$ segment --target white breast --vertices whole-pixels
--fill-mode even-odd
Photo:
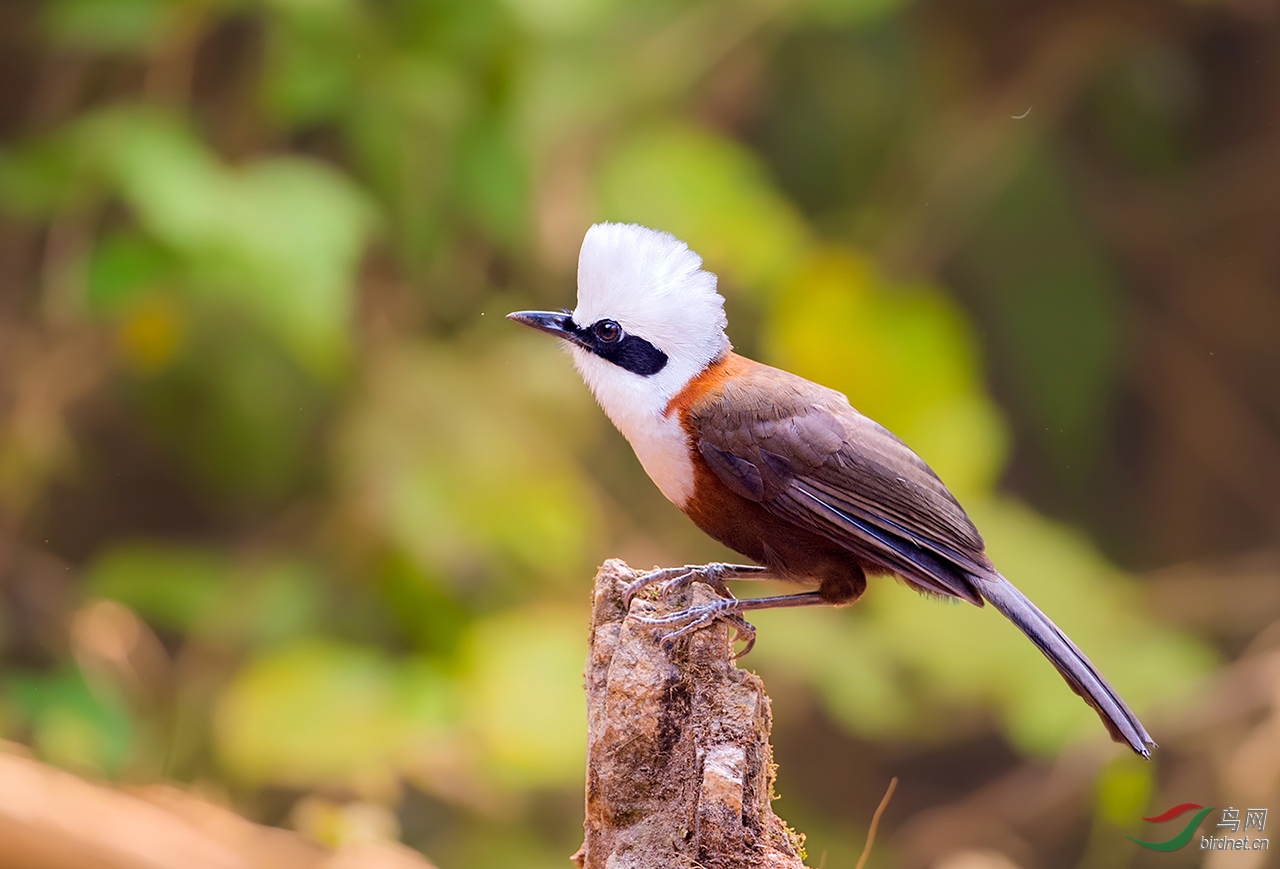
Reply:
[[[694,487],[694,470],[689,451],[688,437],[681,425],[677,415],[671,417],[659,416],[650,423],[638,426],[642,431],[624,433],[646,472],[667,499],[681,509],[692,495]]]
[[[694,492],[694,467],[689,453],[690,445],[677,415],[666,416],[665,409],[672,396],[679,392],[694,373],[681,371],[678,364],[670,364],[656,376],[644,377],[636,375],[579,348],[573,347],[573,356],[575,364],[606,414],[631,445],[646,472],[668,500],[682,509]]]

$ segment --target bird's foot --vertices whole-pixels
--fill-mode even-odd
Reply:
[[[756,574],[764,573],[766,568],[753,565],[737,565],[722,563],[709,563],[704,565],[689,565],[655,570],[642,574],[626,586],[623,595],[623,604],[629,608],[631,602],[640,591],[652,585],[659,584],[659,596],[664,602],[673,594],[695,581],[703,582],[721,596],[730,600],[734,598],[724,581],[728,579],[756,578]]]
[[[731,597],[696,605],[664,616],[650,617],[633,615],[628,617],[638,623],[651,627],[678,627],[663,637],[661,643],[664,649],[670,650],[679,639],[718,621],[725,621],[735,631],[734,642],[741,640],[745,643],[744,648],[733,656],[735,660],[747,654],[753,648],[756,637],[756,630],[744,617],[738,609],[741,602]]]

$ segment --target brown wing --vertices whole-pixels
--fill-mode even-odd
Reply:
[[[932,470],[889,431],[853,409],[843,395],[782,371],[744,360],[747,364],[689,408],[688,415],[697,439],[697,448],[717,476],[730,488],[791,522],[837,542],[872,565],[894,572],[927,591],[983,604],[968,575],[985,575],[993,569],[983,553],[984,543],[970,520]]]

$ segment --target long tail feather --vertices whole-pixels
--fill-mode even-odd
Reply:
[[[975,584],[984,598],[1011,621],[1032,641],[1057,669],[1072,689],[1096,710],[1114,740],[1128,745],[1145,758],[1150,758],[1150,749],[1156,745],[1137,718],[1115,691],[1102,677],[1088,659],[1062,631],[1014,586],[998,573],[975,577]]]

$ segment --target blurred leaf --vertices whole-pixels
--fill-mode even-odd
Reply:
[[[313,630],[320,620],[320,579],[306,565],[298,561],[278,560],[236,569],[222,552],[157,544],[133,544],[109,549],[95,559],[86,572],[85,589],[88,594],[120,602],[158,626],[192,635],[243,641],[252,646],[277,644]]]
[[[802,19],[807,18],[829,25],[842,25],[855,22],[873,21],[884,18],[906,4],[906,0],[805,0],[799,6],[798,14]]]
[[[233,601],[221,615],[221,631],[229,635],[241,637],[254,646],[272,646],[314,632],[321,623],[323,604],[321,596],[324,590],[321,579],[308,565],[298,561],[276,561],[250,570],[236,589]]]
[[[172,298],[157,295],[143,299],[131,306],[121,322],[118,334],[118,344],[123,356],[137,372],[152,375],[164,368],[177,354],[184,335],[185,325],[181,310]]]
[[[280,497],[304,483],[310,460],[318,450],[315,433],[326,392],[261,335],[235,320],[198,307],[183,324],[186,331],[181,355],[156,378],[138,385],[132,410],[146,418],[153,431],[187,467],[202,486],[222,497],[235,496],[249,503]],[[235,342],[226,340],[228,332],[236,336]]]
[[[135,234],[118,233],[107,236],[95,246],[86,274],[86,301],[91,312],[102,314],[118,314],[141,295],[154,290],[163,282],[173,278],[176,267],[172,257],[158,246]]]
[[[1106,766],[1095,785],[1098,815],[1113,826],[1121,828],[1132,828],[1148,806],[1155,785],[1152,766],[1131,755],[1121,755]]]
[[[85,573],[85,590],[90,595],[114,600],[123,604],[159,626],[180,631],[190,631],[200,620],[219,607],[226,595],[226,582],[229,566],[223,555],[217,552],[156,544],[132,544],[111,548],[94,560]]]
[[[879,640],[877,632],[853,625],[837,610],[807,612],[799,619],[794,611],[761,612],[751,619],[758,627],[761,641],[751,656],[771,683],[774,678],[807,683],[819,697],[826,712],[852,732],[872,738],[894,739],[919,728],[912,720],[919,711],[892,651]],[[868,593],[877,594],[879,582]]]
[[[606,16],[617,4],[617,0],[503,0],[503,4],[512,11],[519,22],[527,29],[540,35],[551,37],[580,33],[593,25],[601,24]]]
[[[1090,96],[1091,112],[1116,157],[1138,176],[1153,180],[1173,178],[1187,169],[1192,149],[1186,131],[1193,109],[1201,96],[1194,63],[1180,46],[1161,41],[1154,41],[1142,45],[1099,82]]]
[[[962,313],[933,287],[895,285],[876,273],[872,266],[851,253],[827,249],[801,262],[774,301],[772,312],[763,320],[765,354],[769,362],[845,393],[854,407],[891,429],[926,460],[958,495],[988,490],[1002,466],[1006,438],[999,413],[982,388],[976,350]]]
[[[473,126],[462,138],[457,151],[458,161],[454,175],[461,201],[468,213],[498,239],[509,243],[519,240],[522,229],[528,222],[528,174],[524,159],[517,148],[515,138],[508,133],[497,118],[488,118]]]
[[[638,134],[618,144],[605,158],[598,183],[601,212],[605,219],[646,224],[672,233],[688,243],[712,269],[732,281],[753,289],[769,287],[788,271],[807,243],[807,229],[795,209],[774,187],[756,157],[738,143],[703,130],[680,126],[668,126]]]
[[[898,16],[880,25],[856,27],[804,27],[781,42],[770,65],[770,83],[759,110],[768,121],[752,131],[751,138],[787,195],[830,236],[875,243],[897,230],[901,216],[884,199],[897,197],[911,184],[909,168],[922,136],[917,125],[920,119],[937,117],[932,95],[922,94],[922,72],[932,64],[922,58],[916,30]],[[860,3],[835,1],[794,6],[793,13],[801,17],[858,10]],[[948,89],[966,88],[963,70],[947,69]]]
[[[226,210],[202,244],[209,244],[207,270],[213,280],[224,279],[240,291],[240,301],[279,331],[301,360],[326,370],[344,350],[350,309],[350,290],[369,218],[364,204],[340,178],[307,161],[283,158],[260,164],[242,175],[240,190],[223,204]]]
[[[352,280],[372,221],[372,212],[361,192],[342,176],[313,161],[293,157],[269,159],[232,171],[221,166],[186,129],[165,116],[142,110],[119,110],[102,114],[85,125],[82,146],[97,154],[100,164],[153,237],[182,256],[193,288],[253,315],[282,339],[287,347],[314,370],[329,373],[345,354]]]
[[[469,359],[420,347],[407,347],[376,365],[366,401],[356,409],[339,441],[342,468],[350,496],[424,572],[462,581],[509,563],[515,570],[547,578],[577,577],[591,571],[586,548],[598,525],[593,491],[574,461],[569,444],[538,423],[531,405],[548,382],[563,384],[564,393],[556,399],[562,413],[589,403],[569,365],[542,343],[520,344],[533,352],[498,354]]]
[[[312,23],[343,23],[350,22],[352,13],[356,7],[354,0],[258,0],[264,5],[292,15],[294,21],[304,21]]]
[[[65,45],[100,50],[123,52],[145,49],[153,42],[164,24],[169,11],[175,4],[169,0],[45,0],[44,9],[46,28],[54,41]]]
[[[1078,210],[1068,176],[1050,153],[1035,152],[992,206],[987,217],[975,230],[962,261],[996,330],[995,351],[1010,362],[1001,367],[1033,424],[1028,431],[1054,456],[1051,464],[1065,481],[1089,479],[1078,472],[1081,465],[1093,460],[1105,430],[1104,420],[1115,397],[1120,359],[1120,291],[1116,277]]]
[[[396,662],[371,649],[325,641],[310,641],[282,648],[250,663],[237,675],[216,703],[214,723],[218,753],[229,774],[246,783],[303,787],[344,785],[361,789],[384,789],[396,776],[400,763],[429,740],[448,717],[450,687],[427,663],[413,659]]]
[[[434,131],[451,132],[458,126],[477,99],[477,83],[465,76],[463,71],[439,58],[412,54],[391,57],[386,64],[375,71],[378,77],[375,83],[389,102],[392,109],[403,113],[415,121],[428,123]]]
[[[133,730],[128,711],[122,699],[104,685],[92,691],[78,671],[71,670],[52,675],[15,674],[7,679],[6,694],[10,702],[31,727],[34,744],[43,757],[56,764],[109,775],[120,771],[128,759],[132,745]]]
[[[43,218],[65,211],[84,201],[88,193],[88,179],[79,162],[77,150],[69,136],[52,135],[30,141],[13,148],[0,151],[0,203],[9,212],[28,219]]]
[[[587,650],[582,626],[588,621],[585,608],[559,608],[538,606],[512,611],[475,622],[465,645],[466,677],[462,683],[467,729],[479,737],[490,773],[502,782],[527,788],[568,785],[582,781],[585,753],[585,714],[582,696],[582,674]]]
[[[294,829],[328,848],[337,850],[348,844],[399,839],[399,824],[395,812],[387,806],[370,801],[335,802],[312,794],[298,802],[290,813],[290,822]]]
[[[304,0],[267,0],[280,13],[277,26],[271,28],[262,88],[265,103],[278,119],[294,125],[311,124],[338,116],[355,100],[359,35],[362,31],[353,4],[345,0],[321,0],[315,3]]]
[[[452,593],[453,589],[438,576],[423,572],[422,566],[404,552],[392,550],[379,559],[376,571],[379,588],[388,610],[404,632],[420,650],[450,655],[473,617],[466,601]]]

